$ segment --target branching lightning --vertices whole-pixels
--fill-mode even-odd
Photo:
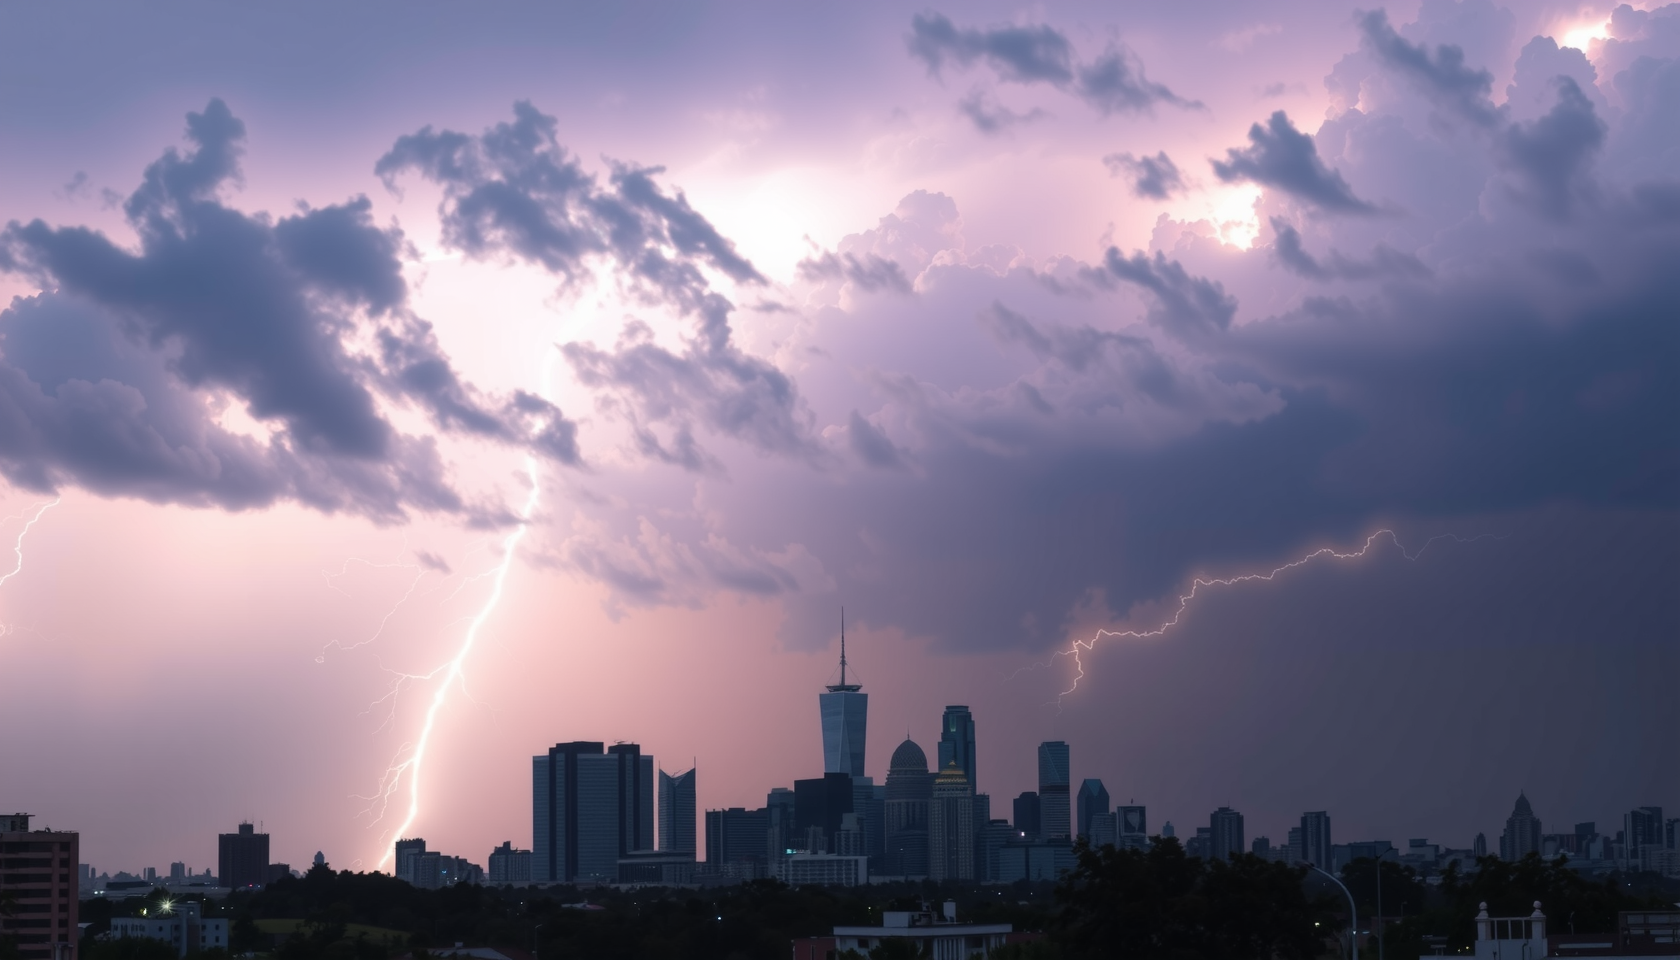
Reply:
[[[404,682],[439,679],[426,710],[418,737],[411,743],[402,744],[380,781],[377,791],[370,801],[381,808],[374,822],[383,816],[385,806],[407,780],[408,801],[405,817],[390,837],[403,838],[419,816],[421,777],[437,718],[452,689],[459,685],[466,695],[464,664],[475,646],[485,624],[501,602],[509,573],[520,544],[528,533],[541,493],[539,464],[535,456],[526,455],[524,466],[529,490],[518,513],[518,525],[502,539],[500,562],[487,573],[464,581],[470,582],[484,576],[491,577],[491,591],[478,611],[468,622],[460,644],[452,658],[443,665],[424,675],[399,674],[390,694],[394,714],[396,697]],[[383,868],[395,854],[392,846],[387,842],[375,868]],[[553,359],[552,351],[544,358],[542,395],[547,396],[549,366]]]
[[[1073,641],[1068,648],[1052,655],[1050,660],[1034,666],[1047,667],[1060,657],[1072,657],[1077,672],[1070,687],[1058,694],[1055,703],[1059,706],[1064,698],[1074,694],[1085,674],[1081,653],[1093,650],[1100,641],[1111,639],[1147,639],[1162,636],[1178,625],[1188,608],[1204,588],[1225,587],[1256,581],[1270,581],[1287,572],[1322,558],[1344,561],[1364,557],[1377,543],[1385,538],[1394,544],[1406,560],[1415,562],[1437,539],[1465,543],[1495,536],[1489,533],[1467,538],[1446,533],[1432,537],[1415,552],[1409,552],[1393,530],[1384,528],[1369,535],[1359,549],[1343,552],[1326,546],[1263,573],[1254,573],[1225,578],[1197,578],[1193,580],[1189,591],[1179,596],[1177,606],[1170,618],[1149,629],[1117,630],[1100,629],[1089,639]]]
[[[40,503],[33,507],[33,515],[28,517],[19,532],[14,543],[15,565],[12,570],[0,576],[0,586],[21,572],[24,564],[23,543],[28,532],[42,517],[47,510],[61,502],[61,497],[56,497],[52,500]],[[7,522],[14,519],[23,519],[28,513],[6,518]]]

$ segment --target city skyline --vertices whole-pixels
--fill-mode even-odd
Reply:
[[[844,772],[883,781],[906,734],[938,777],[954,758],[999,819],[1040,782],[1039,745],[1066,743],[1072,762],[1040,806],[1055,830],[1086,778],[1188,839],[1222,806],[1274,842],[1307,811],[1329,811],[1337,837],[1498,841],[1518,794],[1544,823],[1612,822],[1644,804],[1677,810],[1680,663],[1680,213],[1672,75],[1680,66],[1680,5],[1470,0],[1129,6],[1090,2],[793,8],[770,4],[343,6],[147,11],[119,4],[0,6],[0,623],[1,805],[76,832],[93,864],[215,863],[217,834],[264,822],[275,862],[389,870],[399,836],[458,857],[532,841],[532,759],[562,742],[634,746],[695,778],[695,810],[764,807],[768,790]]]

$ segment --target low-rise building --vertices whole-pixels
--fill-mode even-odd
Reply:
[[[116,917],[111,920],[110,939],[130,938],[160,940],[172,944],[179,958],[208,949],[228,950],[228,921],[223,918],[207,918],[202,915],[201,903],[194,901],[183,901],[171,904],[166,901],[165,906],[157,911],[137,917]]]
[[[1037,935],[1015,933],[1011,924],[986,924],[964,923],[957,919],[955,902],[947,901],[939,911],[925,903],[919,911],[885,911],[881,927],[836,926],[831,937],[807,938],[793,942],[793,960],[826,960],[850,950],[865,956],[889,941],[909,942],[919,955],[934,960],[982,960],[1007,943],[1033,938]]]

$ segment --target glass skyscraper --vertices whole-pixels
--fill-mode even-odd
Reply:
[[[824,757],[824,774],[839,773],[858,778],[864,777],[864,770],[868,695],[861,693],[861,685],[847,682],[847,665],[843,621],[841,635],[840,683],[827,686],[827,692],[819,695]]]
[[[975,724],[969,708],[963,705],[946,706],[943,716],[941,740],[938,746],[938,769],[942,770],[954,761],[963,771],[971,789],[977,792]]]
[[[1038,751],[1039,795],[1042,836],[1046,839],[1072,839],[1068,743],[1061,741],[1049,741],[1041,744]]]

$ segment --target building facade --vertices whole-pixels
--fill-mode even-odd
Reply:
[[[884,815],[886,844],[884,873],[891,876],[924,877],[928,875],[928,816],[932,793],[932,781],[924,751],[911,740],[905,739],[893,753],[885,783]]]
[[[1512,815],[1507,819],[1506,827],[1500,838],[1500,859],[1508,861],[1520,860],[1528,854],[1541,852],[1542,823],[1535,815],[1525,794],[1519,793]]]
[[[543,755],[533,757],[533,880],[537,882],[617,882],[619,860],[629,853],[653,849],[653,757],[641,754],[638,744],[618,743],[609,748],[599,741],[576,741],[558,744]]]
[[[1210,816],[1209,855],[1211,859],[1226,860],[1235,855],[1246,851],[1244,836],[1244,821],[1242,815],[1228,807],[1220,807]]]
[[[963,705],[951,705],[946,707],[942,719],[942,734],[937,750],[937,769],[942,770],[950,763],[954,762],[962,769],[972,791],[978,792],[975,726],[973,717],[968,707]]]
[[[531,850],[514,849],[510,840],[505,842],[492,851],[488,858],[487,866],[488,882],[492,884],[528,884],[532,879],[532,866],[533,856]]]
[[[197,901],[181,901],[165,908],[157,914],[137,917],[112,917],[110,934],[113,939],[139,938],[163,941],[171,945],[179,958],[211,949],[229,950],[229,924],[225,918],[206,918],[202,916],[201,903]]]
[[[1092,819],[1097,816],[1105,816],[1110,813],[1111,805],[1109,793],[1100,779],[1088,778],[1083,781],[1076,798],[1076,811],[1077,815],[1075,836],[1091,837]]]
[[[697,808],[696,769],[692,768],[686,772],[674,776],[659,770],[659,825],[658,848],[662,853],[686,854],[692,858],[697,854],[696,820]]]
[[[1303,812],[1299,829],[1299,854],[1292,853],[1294,859],[1307,862],[1327,872],[1332,869],[1332,841],[1330,815],[1325,811]],[[1291,845],[1296,841],[1292,835]]]
[[[932,785],[928,821],[929,850],[927,875],[930,880],[972,880],[976,878],[974,863],[976,845],[973,793],[960,767],[953,761],[945,766],[935,778]]]
[[[10,914],[0,917],[0,933],[14,940],[20,960],[75,960],[79,951],[78,884],[72,881],[72,872],[79,865],[79,833],[29,829],[29,814],[0,815],[0,896],[10,900]]]
[[[847,682],[847,662],[845,648],[844,628],[842,623],[841,638],[840,683],[827,686],[827,693],[818,694],[823,745],[825,774],[843,774],[854,777],[864,777],[868,695],[861,692],[861,685]]]
[[[1038,793],[1039,797],[1041,836],[1046,839],[1071,838],[1072,834],[1069,769],[1069,746],[1061,740],[1041,743],[1038,753]]]
[[[218,879],[221,886],[236,890],[264,886],[268,880],[269,851],[269,834],[255,832],[253,825],[247,822],[239,824],[235,833],[218,834]]]

